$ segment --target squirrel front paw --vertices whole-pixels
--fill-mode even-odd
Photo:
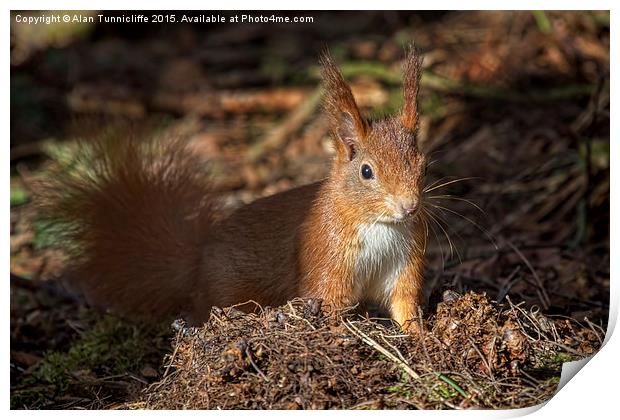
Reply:
[[[401,329],[404,332],[411,335],[420,335],[424,330],[424,326],[420,318],[414,318],[416,319],[407,320],[402,323],[400,323]]]
[[[420,334],[424,328],[423,323],[422,310],[421,305],[413,303],[410,300],[402,299],[393,302],[391,309],[392,318],[398,323],[403,331],[410,334]]]

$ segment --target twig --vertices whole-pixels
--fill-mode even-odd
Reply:
[[[181,328],[177,333],[175,340],[176,345],[171,356],[170,361],[166,366],[166,368],[163,375],[163,378],[166,378],[173,363],[179,348],[180,347],[179,342],[180,337],[182,332]]]
[[[247,155],[248,161],[256,161],[270,151],[280,148],[284,145],[291,135],[295,133],[314,112],[320,103],[322,96],[322,88],[317,88],[308,98],[299,105],[285,118],[284,122],[277,127],[249,148]]]
[[[483,354],[474,341],[471,337],[467,337],[471,345],[483,362],[489,373],[489,375],[492,381],[495,382],[495,378],[493,374],[491,365],[490,361],[486,358],[485,358]],[[495,338],[494,336],[493,347],[494,349],[495,342]]]
[[[505,285],[499,290],[496,300],[497,303],[500,303],[509,292],[512,286],[518,279],[514,279],[517,273],[521,270],[521,266],[516,266],[506,279],[504,281]]]
[[[516,246],[509,241],[506,242],[515,252],[526,265],[533,275],[536,281],[538,288],[541,301],[545,309],[548,309],[550,306],[550,299],[544,287],[543,283],[538,274],[531,264]]]
[[[442,77],[425,70],[420,81],[422,86],[444,92],[461,94],[466,96],[522,103],[527,102],[547,102],[586,96],[591,95],[596,86],[588,84],[577,84],[542,90],[530,90],[524,92],[462,82]],[[359,75],[364,75],[374,77],[386,83],[398,85],[402,82],[400,74],[384,65],[373,62],[357,61],[342,64],[342,72],[347,78]]]
[[[405,361],[401,360],[396,356],[383,347],[370,337],[361,331],[353,325],[349,320],[343,319],[343,323],[346,328],[352,333],[360,338],[364,342],[372,347],[387,357],[395,363],[402,369],[411,377],[415,379],[419,379],[420,377]]]
[[[249,350],[247,348],[246,351],[246,355],[249,361],[252,366],[262,378],[265,382],[270,382],[269,378],[268,378],[256,364],[253,359]]]
[[[599,345],[602,346],[603,342],[603,340],[596,329],[600,328],[600,327],[593,323],[586,317],[585,316],[585,321],[596,336],[599,342]],[[605,334],[604,331],[603,334]]]

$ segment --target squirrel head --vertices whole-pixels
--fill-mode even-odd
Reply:
[[[337,184],[335,190],[338,194],[338,200],[347,200],[347,205],[358,209],[359,222],[399,223],[413,218],[419,213],[427,159],[417,146],[418,111],[417,100],[421,71],[421,59],[412,45],[407,52],[403,68],[403,85],[404,105],[399,115],[375,121],[367,121],[362,118],[351,91],[331,56],[326,51],[321,58],[322,74],[325,92],[325,112],[329,118],[336,151],[336,156],[332,169],[331,180]]]

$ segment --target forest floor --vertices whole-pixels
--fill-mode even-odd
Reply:
[[[138,33],[131,25],[70,25],[53,32],[12,27],[11,66],[11,404],[13,408],[514,408],[543,403],[554,394],[563,362],[589,356],[601,346],[606,331],[609,302],[609,14],[582,12],[314,13],[313,25],[232,25],[151,27]],[[436,222],[432,230],[426,274],[429,297],[422,336],[405,336],[387,319],[323,306],[320,301],[299,301],[247,315],[232,308],[214,308],[210,320],[201,328],[186,328],[181,319],[170,325],[146,326],[96,311],[61,286],[64,258],[50,232],[37,220],[32,201],[32,180],[45,175],[49,163],[71,157],[73,140],[85,134],[81,120],[156,120],[164,131],[189,137],[196,152],[211,163],[216,189],[228,208],[325,177],[332,152],[327,123],[321,114],[317,58],[323,46],[329,45],[366,116],[395,113],[401,105],[399,72],[404,45],[413,40],[424,55],[419,143],[434,162],[428,173],[429,183],[451,183],[437,190]]]

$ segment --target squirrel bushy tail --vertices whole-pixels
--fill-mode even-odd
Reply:
[[[187,305],[200,275],[202,247],[213,220],[213,201],[205,166],[201,159],[191,153],[183,140],[166,141],[155,138],[146,130],[110,129],[90,141],[81,141],[75,160],[59,164],[36,187],[39,214],[61,241],[69,257],[65,277],[69,284],[93,305],[112,309],[122,314],[161,318],[179,313]]]

